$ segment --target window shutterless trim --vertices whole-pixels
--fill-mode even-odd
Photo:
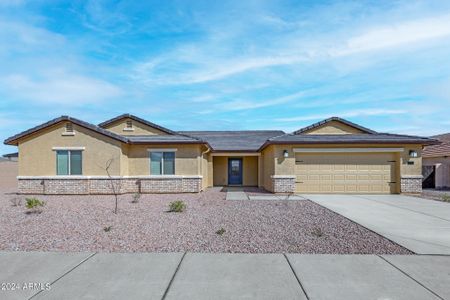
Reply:
[[[175,151],[148,151],[150,152],[158,152],[162,154],[161,157],[160,166],[161,164],[161,174],[152,174],[151,169],[151,161],[152,163],[151,157],[151,153],[149,155],[150,167],[149,165],[150,171],[150,175],[159,176],[168,176],[175,175],[175,156],[174,154],[173,161],[173,174],[165,174],[164,161],[164,152],[176,152],[176,149],[173,150]],[[155,150],[153,149],[147,149],[150,150]],[[168,149],[164,149],[162,150],[166,150]],[[169,150],[171,150],[170,148]]]
[[[76,151],[81,151],[85,150],[85,147],[52,147],[52,150],[55,151],[71,151],[69,150]]]
[[[66,151],[67,153],[67,173],[69,174],[58,174],[59,165],[58,164],[58,152],[56,155],[56,170],[57,176],[82,176],[83,172],[82,161],[83,161],[83,157],[82,152],[80,153],[81,157],[80,166],[80,173],[82,174],[77,174],[73,175],[72,172],[71,163],[71,159],[72,151],[83,151],[81,150],[67,150],[63,149],[65,150],[56,150],[59,151]]]
[[[175,152],[178,150],[175,148],[148,148],[147,151],[150,152]]]

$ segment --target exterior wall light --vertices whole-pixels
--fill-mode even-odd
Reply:
[[[288,150],[284,150],[283,153],[284,158],[288,158],[289,156]]]
[[[414,150],[410,150],[409,152],[409,156],[413,158],[417,158],[418,156],[418,155],[417,151]]]

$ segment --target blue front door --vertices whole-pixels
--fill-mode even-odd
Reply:
[[[228,184],[231,185],[242,185],[242,158],[229,158],[228,163]]]

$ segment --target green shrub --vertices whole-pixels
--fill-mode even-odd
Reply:
[[[446,194],[442,196],[442,200],[445,202],[450,202],[450,195]]]
[[[46,203],[36,198],[26,198],[26,207],[29,211],[27,212],[32,213],[40,213],[42,212],[41,208],[45,206]]]
[[[223,235],[226,231],[224,228],[220,228],[220,229],[215,232],[215,233],[219,235]]]
[[[139,193],[134,193],[132,197],[133,197],[133,200],[130,202],[134,203],[138,203],[141,196],[141,194]]]
[[[177,200],[178,201],[171,202],[169,205],[169,212],[183,212],[185,210],[186,206],[186,205],[183,201]]]

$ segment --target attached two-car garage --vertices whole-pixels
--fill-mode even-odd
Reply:
[[[307,193],[374,193],[378,194],[383,193],[398,193],[398,184],[396,178],[396,158],[395,149],[346,149],[321,149],[317,152],[313,149],[297,149],[295,169],[296,175],[296,192]]]

